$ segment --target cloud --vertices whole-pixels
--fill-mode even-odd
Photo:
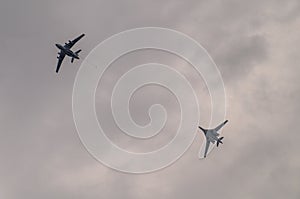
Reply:
[[[14,1],[1,2],[0,15],[1,32],[0,107],[0,158],[0,196],[10,199],[21,198],[178,198],[186,197],[233,198],[299,198],[299,172],[300,164],[298,156],[299,147],[296,140],[299,140],[298,113],[300,109],[299,102],[299,32],[299,1],[225,1],[215,0],[213,1],[191,1],[187,2],[175,1],[124,2],[110,1],[53,1],[49,2],[29,1],[24,2]],[[132,175],[116,172],[100,164],[88,154],[78,138],[72,117],[71,100],[73,83],[79,63],[72,64],[66,59],[59,75],[55,75],[56,55],[55,42],[61,42],[82,32],[87,33],[87,37],[79,45],[83,50],[83,58],[98,43],[111,35],[127,29],[142,26],[162,26],[176,29],[193,37],[205,47],[216,62],[224,78],[228,99],[228,124],[224,130],[224,144],[213,151],[207,159],[199,161],[197,155],[203,136],[199,133],[190,149],[179,161],[167,168],[154,173],[143,175]],[[147,88],[136,93],[131,109],[133,117],[141,124],[146,123],[149,119],[146,114],[147,106],[154,102],[161,101],[168,110],[170,121],[160,137],[152,142],[133,145],[134,150],[148,150],[164,144],[174,135],[170,133],[173,124],[177,122],[178,107],[174,98],[160,89]],[[124,71],[130,68],[130,64],[156,59],[171,64],[191,79],[191,83],[197,91],[204,114],[210,109],[206,104],[208,94],[202,81],[187,64],[178,60],[172,56],[146,52],[130,55],[124,62],[120,61],[116,67],[124,65]],[[121,75],[123,71],[113,70],[107,74],[106,88],[111,88],[113,81]],[[130,147],[133,142],[125,136],[110,135],[112,139],[125,147]],[[106,100],[98,105],[102,107],[109,101],[109,91],[103,92],[98,96]],[[107,128],[114,129],[112,118],[106,116]],[[157,92],[163,97],[150,99]],[[205,123],[209,116],[204,116],[201,122]]]

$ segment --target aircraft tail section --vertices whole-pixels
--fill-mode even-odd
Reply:
[[[81,51],[81,50],[82,49],[78,50],[74,53],[76,54],[78,59],[79,59],[79,56],[78,56]],[[71,59],[71,63],[73,63],[75,58],[73,56]]]
[[[217,142],[217,148],[219,145],[219,143],[223,144],[222,140],[223,140],[224,137],[222,137],[218,139]]]

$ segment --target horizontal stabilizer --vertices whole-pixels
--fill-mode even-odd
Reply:
[[[222,140],[223,140],[224,137],[222,137],[218,139],[217,142],[217,148],[219,145],[219,143],[223,144]]]

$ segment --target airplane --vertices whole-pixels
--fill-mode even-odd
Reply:
[[[65,54],[66,55],[70,57],[71,57],[71,63],[73,63],[74,59],[79,59],[79,55],[78,55],[81,50],[77,50],[76,52],[73,52],[71,49],[75,43],[77,43],[81,38],[85,36],[85,34],[82,34],[75,39],[71,41],[70,39],[67,44],[66,42],[65,45],[57,44],[54,45],[61,51],[57,54],[60,55],[56,58],[58,58],[57,69],[56,67],[56,72],[57,74],[59,70],[63,60],[65,58]]]
[[[205,129],[200,126],[199,125],[199,129],[201,129],[205,135],[206,139],[206,143],[205,147],[204,158],[206,157],[208,149],[209,149],[210,143],[211,143],[215,144],[213,143],[217,142],[217,148],[219,145],[219,143],[223,144],[222,140],[223,140],[224,137],[220,137],[219,139],[219,135],[218,131],[229,121],[227,120],[226,120],[215,128],[213,129]]]

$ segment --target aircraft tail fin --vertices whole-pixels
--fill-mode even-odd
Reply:
[[[223,144],[222,139],[225,137],[222,137],[218,139],[217,142],[217,148],[219,145],[219,143]]]
[[[74,53],[76,54],[78,59],[79,59],[78,55],[81,51],[81,49],[78,50]],[[75,62],[74,61],[74,57],[71,58],[71,63]]]

